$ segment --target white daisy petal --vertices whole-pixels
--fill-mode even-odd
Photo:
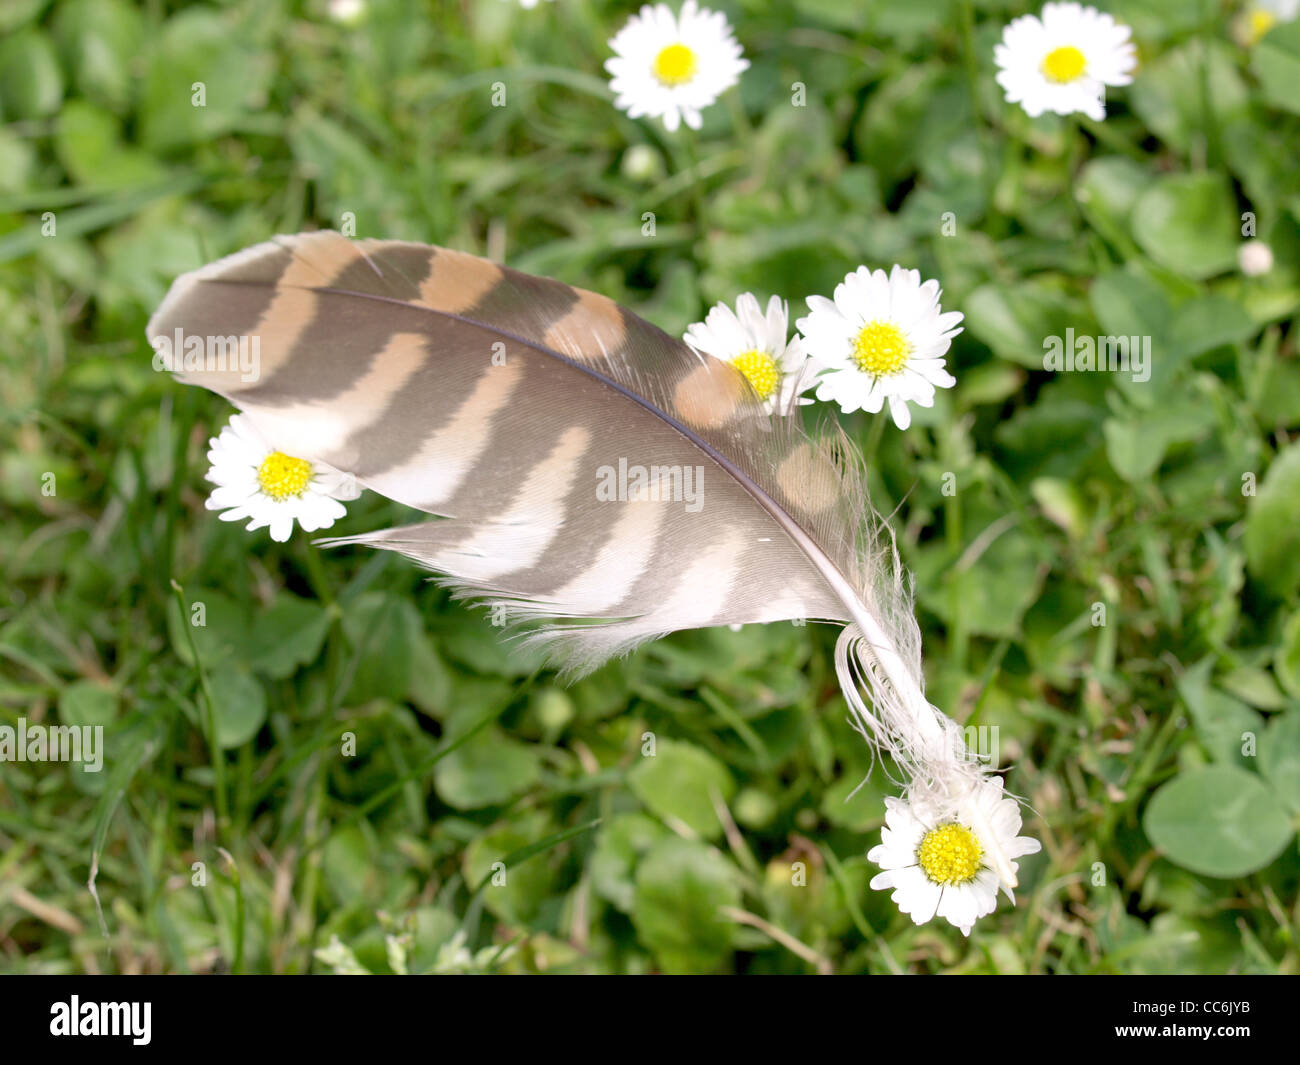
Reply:
[[[906,430],[910,425],[911,415],[906,401],[896,396],[889,399],[891,415],[897,427],[901,430]]]
[[[277,542],[286,542],[292,533],[293,521],[291,517],[283,515],[276,515],[270,522],[270,534],[272,539]]]

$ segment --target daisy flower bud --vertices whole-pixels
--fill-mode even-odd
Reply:
[[[632,145],[624,154],[621,163],[621,170],[624,176],[632,180],[646,183],[662,179],[665,173],[664,161],[659,152],[651,146],[644,144]]]
[[[1271,248],[1267,243],[1259,240],[1249,240],[1240,245],[1238,252],[1238,264],[1242,273],[1250,278],[1267,274],[1274,266],[1274,257]]]
[[[360,490],[352,478],[327,465],[295,457],[271,447],[243,415],[234,415],[218,437],[212,438],[207,456],[211,466],[205,478],[217,486],[205,502],[206,509],[222,511],[220,518],[224,521],[248,520],[247,531],[268,527],[273,541],[287,542],[296,521],[307,532],[328,528],[347,513],[340,501],[358,498]]]
[[[817,399],[837,402],[845,413],[861,409],[878,414],[888,400],[893,421],[902,430],[910,425],[909,403],[932,407],[936,388],[951,388],[956,381],[945,369],[945,356],[964,316],[959,312],[942,313],[939,302],[941,291],[937,280],[922,282],[919,272],[895,265],[889,275],[861,266],[834,289],[833,301],[820,296],[807,297],[810,314],[795,323],[804,339],[804,350],[825,369],[818,380]]]
[[[660,117],[668,131],[675,131],[683,120],[693,130],[702,126],[701,110],[714,102],[721,93],[738,82],[740,74],[749,67],[724,15],[697,7],[696,0],[685,0],[678,17],[665,4],[643,6],[608,44],[617,55],[605,62],[616,97],[615,105],[632,117]]]
[[[685,342],[698,352],[725,361],[741,371],[771,413],[786,413],[795,406],[811,403],[810,398],[801,398],[801,394],[815,385],[814,374],[816,367],[805,355],[800,337],[788,338],[788,306],[778,296],[771,296],[764,314],[754,294],[744,293],[737,299],[735,311],[722,302],[709,311],[704,322],[692,323],[684,336]]]
[[[1031,117],[1037,117],[1048,111],[1063,115],[1080,111],[1098,122],[1105,118],[1104,87],[1128,85],[1137,63],[1136,48],[1130,40],[1131,28],[1115,21],[1113,17],[1076,2],[1046,3],[1040,17],[1028,15],[1015,19],[1005,28],[1001,43],[995,47],[995,61],[999,69],[997,81],[1004,88],[1007,102],[1020,104]]]

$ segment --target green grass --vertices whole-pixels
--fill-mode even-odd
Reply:
[[[1300,773],[1300,378],[1294,317],[1300,304],[1299,28],[1283,25],[1250,50],[1233,39],[1235,7],[1183,0],[1116,0],[1102,6],[1133,24],[1144,64],[1134,85],[1110,93],[1107,122],[1026,118],[995,86],[991,51],[1019,2],[722,3],[753,66],[692,135],[615,112],[600,64],[633,4],[375,1],[355,28],[330,23],[321,4],[16,0],[0,13],[0,566],[0,722],[103,723],[109,749],[102,774],[63,764],[0,763],[0,970],[25,972],[374,971],[1297,972]],[[247,534],[203,510],[206,441],[229,416],[222,400],[153,373],[142,327],[176,274],[273,234],[352,220],[358,235],[436,241],[606,293],[676,333],[721,298],[826,293],[853,267],[917,266],[967,318],[950,360],[959,383],[904,434],[858,414],[840,419],[871,453],[873,493],[916,573],[930,697],[963,724],[998,728],[1001,762],[1044,852],[1023,862],[1021,892],[966,939],[945,924],[916,928],[867,883],[889,780],[869,767],[830,668],[834,630],[785,624],[677,634],[566,688],[400,558]],[[1043,371],[1043,340],[1074,333],[1152,336],[1153,377]],[[1234,260],[1246,211],[1276,256],[1272,273],[1246,279]],[[346,535],[402,520],[403,509],[368,494],[336,529]]]

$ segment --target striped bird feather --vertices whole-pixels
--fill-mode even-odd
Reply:
[[[954,725],[924,697],[920,645],[907,579],[888,528],[870,506],[860,454],[837,429],[810,437],[790,411],[771,415],[738,370],[699,353],[603,296],[440,247],[314,232],[274,238],[178,278],[147,326],[155,348],[179,336],[255,338],[261,362],[251,381],[232,368],[186,365],[177,352],[167,364],[180,379],[226,396],[278,450],[351,473],[359,484],[435,518],[331,541],[398,551],[436,573],[458,593],[496,604],[512,622],[543,622],[527,634],[569,672],[578,675],[649,640],[680,629],[793,619],[844,623],[835,664],[860,731],[929,791],[958,803],[980,773]],[[698,505],[645,492],[610,501],[597,489],[619,468],[691,472]]]

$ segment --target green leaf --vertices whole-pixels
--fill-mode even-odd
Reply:
[[[628,775],[628,783],[633,792],[657,815],[681,821],[705,838],[714,839],[721,835],[722,828],[714,809],[712,795],[717,793],[725,803],[734,793],[735,783],[727,767],[707,752],[688,743],[670,740],[659,740],[654,757],[645,757]]]
[[[35,147],[6,128],[0,127],[0,192],[6,193],[19,191],[27,187],[36,159]]]
[[[1240,304],[1224,296],[1212,295],[1183,303],[1178,309],[1169,338],[1170,354],[1179,359],[1192,358],[1221,346],[1245,341],[1258,332],[1258,326]]]
[[[1256,45],[1252,54],[1251,69],[1261,83],[1265,98],[1274,106],[1300,115],[1300,94],[1296,93],[1300,81],[1300,22],[1290,21],[1277,26]]]
[[[327,611],[317,603],[285,593],[278,597],[270,608],[255,619],[252,631],[250,668],[273,679],[283,679],[292,675],[298,668],[314,661],[319,654],[330,625],[330,617]]]
[[[540,777],[540,760],[536,748],[511,738],[498,729],[488,729],[451,753],[437,764],[433,774],[435,788],[441,800],[458,809],[468,810],[503,804],[531,788]]]
[[[380,872],[375,863],[372,843],[361,829],[354,825],[335,827],[321,851],[321,866],[325,883],[339,905],[347,906],[376,899]]]
[[[350,656],[356,667],[348,696],[349,701],[364,701],[375,698],[404,701],[412,683],[413,642],[422,624],[419,614],[408,600],[398,595],[386,593],[367,593],[352,603],[343,618],[343,629],[351,645]]]
[[[47,35],[34,28],[16,33],[0,44],[0,109],[7,119],[28,119],[45,117],[57,111],[63,99],[63,80],[53,45]]]
[[[1253,578],[1279,596],[1289,596],[1300,584],[1300,551],[1296,551],[1296,533],[1300,526],[1300,445],[1292,444],[1282,451],[1273,462],[1248,508],[1244,536],[1248,570]]]
[[[486,882],[481,894],[486,908],[500,919],[513,924],[526,924],[535,920],[554,890],[557,878],[554,855],[541,855],[512,867],[504,861],[511,855],[551,835],[555,826],[546,813],[534,811],[482,833],[465,849],[462,866],[466,882],[473,886]]]
[[[860,158],[870,159],[887,187],[902,179],[915,167],[920,151],[916,132],[931,100],[937,95],[944,80],[944,70],[935,64],[908,64],[897,74],[887,79],[870,95],[855,132]]]
[[[845,757],[836,775],[836,779],[825,788],[821,804],[821,814],[831,824],[859,834],[866,833],[876,828],[883,818],[883,799],[889,792],[890,785],[884,772],[868,764],[865,759],[861,762]]]
[[[230,749],[239,747],[251,740],[265,723],[267,715],[266,695],[262,686],[250,673],[239,667],[229,665],[209,672],[209,686],[212,698],[216,740],[221,749]]]
[[[1242,749],[1246,742],[1242,735],[1247,733],[1259,740],[1264,728],[1263,718],[1244,703],[1210,686],[1209,680],[1213,659],[1207,658],[1187,670],[1178,681],[1178,689],[1193,721],[1198,738],[1215,761],[1246,763],[1248,759]]]
[[[1300,698],[1300,611],[1291,615],[1283,626],[1281,641],[1275,652],[1274,661],[1274,672],[1282,688],[1292,697]]]
[[[1240,240],[1237,209],[1231,190],[1222,176],[1209,173],[1169,175],[1156,179],[1140,197],[1134,208],[1132,219],[1133,234],[1143,249],[1159,264],[1183,276],[1200,280],[1233,268]]]
[[[963,407],[972,407],[987,404],[1001,403],[1014,394],[1023,386],[1025,375],[1019,368],[995,362],[988,362],[965,371],[957,387],[957,397]]]
[[[1000,356],[1034,369],[1044,369],[1045,338],[1065,335],[1066,327],[1073,324],[1080,333],[1086,328],[1064,297],[1043,286],[1028,281],[1010,285],[986,284],[976,289],[965,301],[966,324],[972,334]]]
[[[1169,300],[1163,289],[1145,274],[1134,269],[1117,269],[1099,276],[1090,287],[1089,297],[1092,308],[1103,334],[1114,336],[1150,336],[1157,339],[1162,338],[1173,316]]]
[[[90,886],[93,892],[99,868],[100,858],[116,811],[135,775],[146,762],[151,760],[163,745],[166,730],[155,716],[136,715],[125,732],[119,736],[109,764],[110,768],[96,802],[90,848]]]
[[[1075,185],[1075,196],[1090,225],[1112,242],[1126,243],[1132,211],[1141,194],[1150,184],[1151,174],[1139,164],[1124,156],[1104,156],[1090,160],[1082,169]]]
[[[4,4],[0,6],[0,33],[8,33],[29,22],[36,20],[41,15],[48,4],[50,0],[7,0]]]
[[[1037,543],[1019,528],[1002,531],[970,565],[962,559],[922,595],[925,605],[953,623],[960,613],[960,623],[966,632],[993,637],[1018,638],[1023,614],[1037,597],[1046,569],[1043,553]]]
[[[1215,424],[1215,410],[1209,403],[1197,397],[1118,417],[1108,418],[1103,426],[1107,454],[1113,468],[1127,482],[1137,484],[1148,480],[1160,466],[1170,445],[1198,440],[1211,431]]]
[[[1043,387],[1034,403],[1023,407],[996,427],[995,440],[1013,456],[1007,464],[1008,470],[1027,479],[1037,474],[1069,478],[1077,475],[1101,448],[1101,428],[1104,412],[1095,404],[1068,397],[1079,389],[1062,378]]]
[[[308,106],[295,111],[287,125],[286,135],[296,163],[315,182],[324,211],[352,210],[394,226],[409,216],[413,210],[404,187],[389,168],[371,151],[366,142],[343,124],[318,114]]]
[[[719,912],[721,908],[738,906],[741,896],[735,869],[714,849],[697,841],[669,838],[656,845],[638,867],[632,917],[640,941],[653,952],[662,968],[668,973],[699,973],[715,970],[731,952],[735,925]]]
[[[454,676],[451,668],[434,649],[427,633],[417,633],[411,646],[412,654],[411,664],[413,680],[409,695],[411,702],[427,714],[439,720],[446,720],[453,705]]]
[[[129,101],[133,84],[131,66],[140,49],[141,29],[139,13],[123,0],[71,0],[60,5],[54,21],[55,38],[64,64],[81,96],[104,104],[114,110],[121,110]]]
[[[194,8],[175,15],[166,22],[154,45],[144,86],[141,111],[143,143],[152,148],[167,149],[205,141],[234,129],[247,114],[264,106],[271,67],[269,58],[250,36],[246,25],[208,9]]]
[[[794,6],[800,15],[814,21],[851,30],[859,29],[863,23],[865,12],[851,5],[844,5],[836,0],[794,0]]]
[[[588,865],[593,887],[596,893],[624,912],[629,913],[633,910],[635,894],[635,872],[641,857],[655,845],[670,836],[668,830],[648,816],[640,813],[626,813],[614,817],[600,832]]]
[[[1207,125],[1204,103],[1203,79],[1208,82],[1208,99],[1212,121],[1221,128],[1247,119],[1248,90],[1237,70],[1237,55],[1224,43],[1199,39],[1190,41],[1159,57],[1143,69],[1128,91],[1133,109],[1162,140],[1185,154],[1199,138],[1204,138]]]
[[[1175,863],[1201,875],[1220,878],[1239,878],[1266,867],[1281,853],[1294,834],[1286,809],[1258,776],[1237,766],[1219,765],[1185,772],[1160,787],[1147,807],[1142,824],[1149,840]]]
[[[1077,486],[1072,482],[1061,479],[1040,477],[1030,483],[1030,494],[1046,516],[1065,531],[1074,540],[1081,541],[1087,530],[1088,520],[1087,504]]]
[[[489,675],[516,677],[528,676],[541,666],[545,656],[538,650],[522,645],[520,640],[506,639],[506,629],[491,623],[490,614],[482,609],[471,609],[459,604],[450,604],[433,622],[430,629],[438,651],[449,659],[466,665],[477,672]]]
[[[1203,25],[1204,16],[1199,6],[1184,0],[1109,0],[1104,9],[1123,25],[1132,27],[1134,37],[1139,40],[1162,40],[1192,31]]]
[[[1300,711],[1291,710],[1272,718],[1261,741],[1259,750],[1261,771],[1266,779],[1271,783],[1279,798],[1293,811],[1300,813]]]
[[[1282,709],[1286,704],[1285,698],[1270,674],[1263,668],[1248,666],[1242,666],[1219,678],[1219,685],[1225,690],[1249,705],[1262,710],[1273,711]]]
[[[117,120],[110,114],[83,100],[71,100],[58,115],[55,133],[56,149],[64,165],[72,176],[83,184],[96,187],[124,187],[144,185],[161,180],[165,175],[165,169],[149,156],[122,144]]]
[[[177,657],[189,667],[195,664],[190,642],[192,638],[204,668],[210,671],[218,664],[231,657],[244,658],[248,636],[247,621],[242,608],[225,594],[204,588],[186,591],[188,613],[183,621],[179,605],[174,598],[169,600],[167,617],[169,638]]]
[[[109,726],[116,720],[118,713],[118,702],[114,689],[101,683],[88,680],[79,680],[70,684],[60,693],[58,705],[59,720],[62,725],[77,727]]]

